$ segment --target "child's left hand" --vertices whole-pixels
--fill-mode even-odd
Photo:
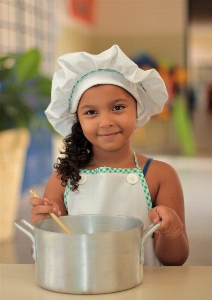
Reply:
[[[182,233],[183,229],[183,224],[180,219],[176,212],[172,209],[166,206],[156,206],[156,207],[150,210],[149,213],[149,218],[151,222],[155,225],[157,223],[161,220],[162,221],[161,225],[157,230],[155,233],[159,232],[165,237],[170,239],[174,239],[180,235]]]

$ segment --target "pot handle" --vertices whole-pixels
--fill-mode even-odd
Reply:
[[[141,245],[140,256],[141,262],[143,265],[144,261],[144,243],[147,237],[154,233],[160,226],[161,225],[161,221],[158,222],[158,223],[154,225],[152,224],[144,230],[142,239],[141,240]]]
[[[21,218],[16,219],[13,223],[14,225],[24,233],[30,238],[32,242],[32,246],[33,252],[32,256],[35,262],[37,258],[36,252],[35,239],[35,238],[31,233],[22,226],[19,224],[17,224],[21,222],[27,226],[25,227],[27,227],[34,231],[34,227],[29,223],[25,220]]]

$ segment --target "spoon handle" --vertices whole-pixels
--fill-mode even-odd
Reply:
[[[58,224],[67,234],[71,234],[70,230],[63,224],[65,223],[62,223],[60,219],[52,212],[53,213],[49,213],[51,216]],[[32,189],[31,188],[30,193],[34,195],[34,197],[36,197],[40,198],[40,196]]]

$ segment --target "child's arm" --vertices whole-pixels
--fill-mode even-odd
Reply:
[[[162,223],[157,233],[155,231],[155,244],[156,254],[160,262],[164,265],[182,265],[187,259],[189,252],[189,248],[185,226],[184,205],[183,193],[179,179],[174,169],[167,164],[155,161],[151,166],[151,173],[157,174],[155,180],[159,183],[157,192],[155,195],[155,203],[156,207],[149,212],[149,218],[155,225],[161,218]]]
[[[31,223],[33,224],[41,219],[50,218],[49,212],[54,212],[57,216],[66,215],[67,215],[67,212],[64,203],[63,199],[64,191],[65,187],[61,186],[61,180],[57,177],[57,173],[55,172],[54,172],[49,179],[44,192],[44,196],[43,199],[35,197],[30,198],[29,201],[32,206],[31,213]]]

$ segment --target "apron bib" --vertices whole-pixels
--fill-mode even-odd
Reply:
[[[127,216],[140,219],[144,224],[144,230],[151,224],[148,217],[148,212],[152,207],[152,203],[149,191],[142,169],[139,167],[135,153],[134,154],[136,168],[118,168],[102,167],[91,170],[81,169],[80,172],[81,179],[79,183],[78,191],[70,191],[71,183],[69,181],[64,194],[64,202],[69,215],[92,214],[117,215]],[[154,249],[154,240],[152,237],[148,237],[145,242],[145,254],[144,265],[160,265],[156,257]]]

